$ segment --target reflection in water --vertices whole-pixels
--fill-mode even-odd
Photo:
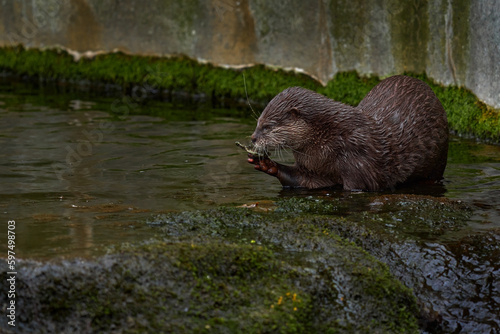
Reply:
[[[238,203],[263,197],[280,189],[278,184],[257,189],[246,186],[259,177],[245,164],[245,158],[234,145],[234,140],[243,140],[252,127],[249,121],[214,115],[207,116],[192,109],[173,109],[171,118],[136,115],[116,117],[108,112],[113,99],[98,98],[94,102],[61,97],[66,103],[48,101],[47,96],[41,102],[36,94],[0,93],[0,133],[0,178],[0,206],[3,219],[15,219],[17,223],[19,256],[39,257],[82,256],[93,254],[97,248],[118,242],[130,242],[150,237],[153,232],[144,222],[154,214],[175,210],[203,209],[215,204]],[[152,104],[138,111],[161,113],[166,104]]]
[[[496,145],[486,145],[478,144],[472,141],[462,140],[455,138],[450,144],[450,154],[447,171],[445,174],[448,190],[446,196],[466,201],[474,206],[474,215],[471,222],[475,228],[482,229],[495,227],[500,228],[500,146]]]

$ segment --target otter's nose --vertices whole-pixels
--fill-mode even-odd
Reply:
[[[253,133],[251,137],[251,140],[254,145],[257,140],[257,137],[255,133]]]

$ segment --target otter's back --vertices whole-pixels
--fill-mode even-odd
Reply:
[[[361,111],[372,118],[383,132],[382,136],[386,139],[386,146],[383,154],[390,162],[389,166],[397,166],[389,173],[395,173],[401,182],[409,178],[441,179],[446,165],[448,145],[448,126],[445,112],[439,100],[429,86],[420,80],[405,76],[393,76],[382,81],[370,91],[357,107]]]

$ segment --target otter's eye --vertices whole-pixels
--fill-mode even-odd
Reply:
[[[271,128],[271,126],[269,125],[265,125],[262,127],[262,131],[269,131]]]

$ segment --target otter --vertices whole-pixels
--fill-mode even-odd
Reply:
[[[281,92],[270,101],[258,119],[256,128],[251,137],[254,150],[260,154],[248,153],[248,161],[258,170],[278,178],[283,187],[323,188],[341,186],[344,190],[357,191],[371,191],[394,190],[396,186],[418,181],[435,182],[442,180],[447,161],[448,145],[448,123],[444,108],[430,87],[422,81],[408,76],[392,76],[378,83],[356,107],[337,102],[315,92],[299,87],[291,87]],[[293,153],[295,161],[293,166],[284,165],[270,159],[268,153],[272,149],[290,149]]]

